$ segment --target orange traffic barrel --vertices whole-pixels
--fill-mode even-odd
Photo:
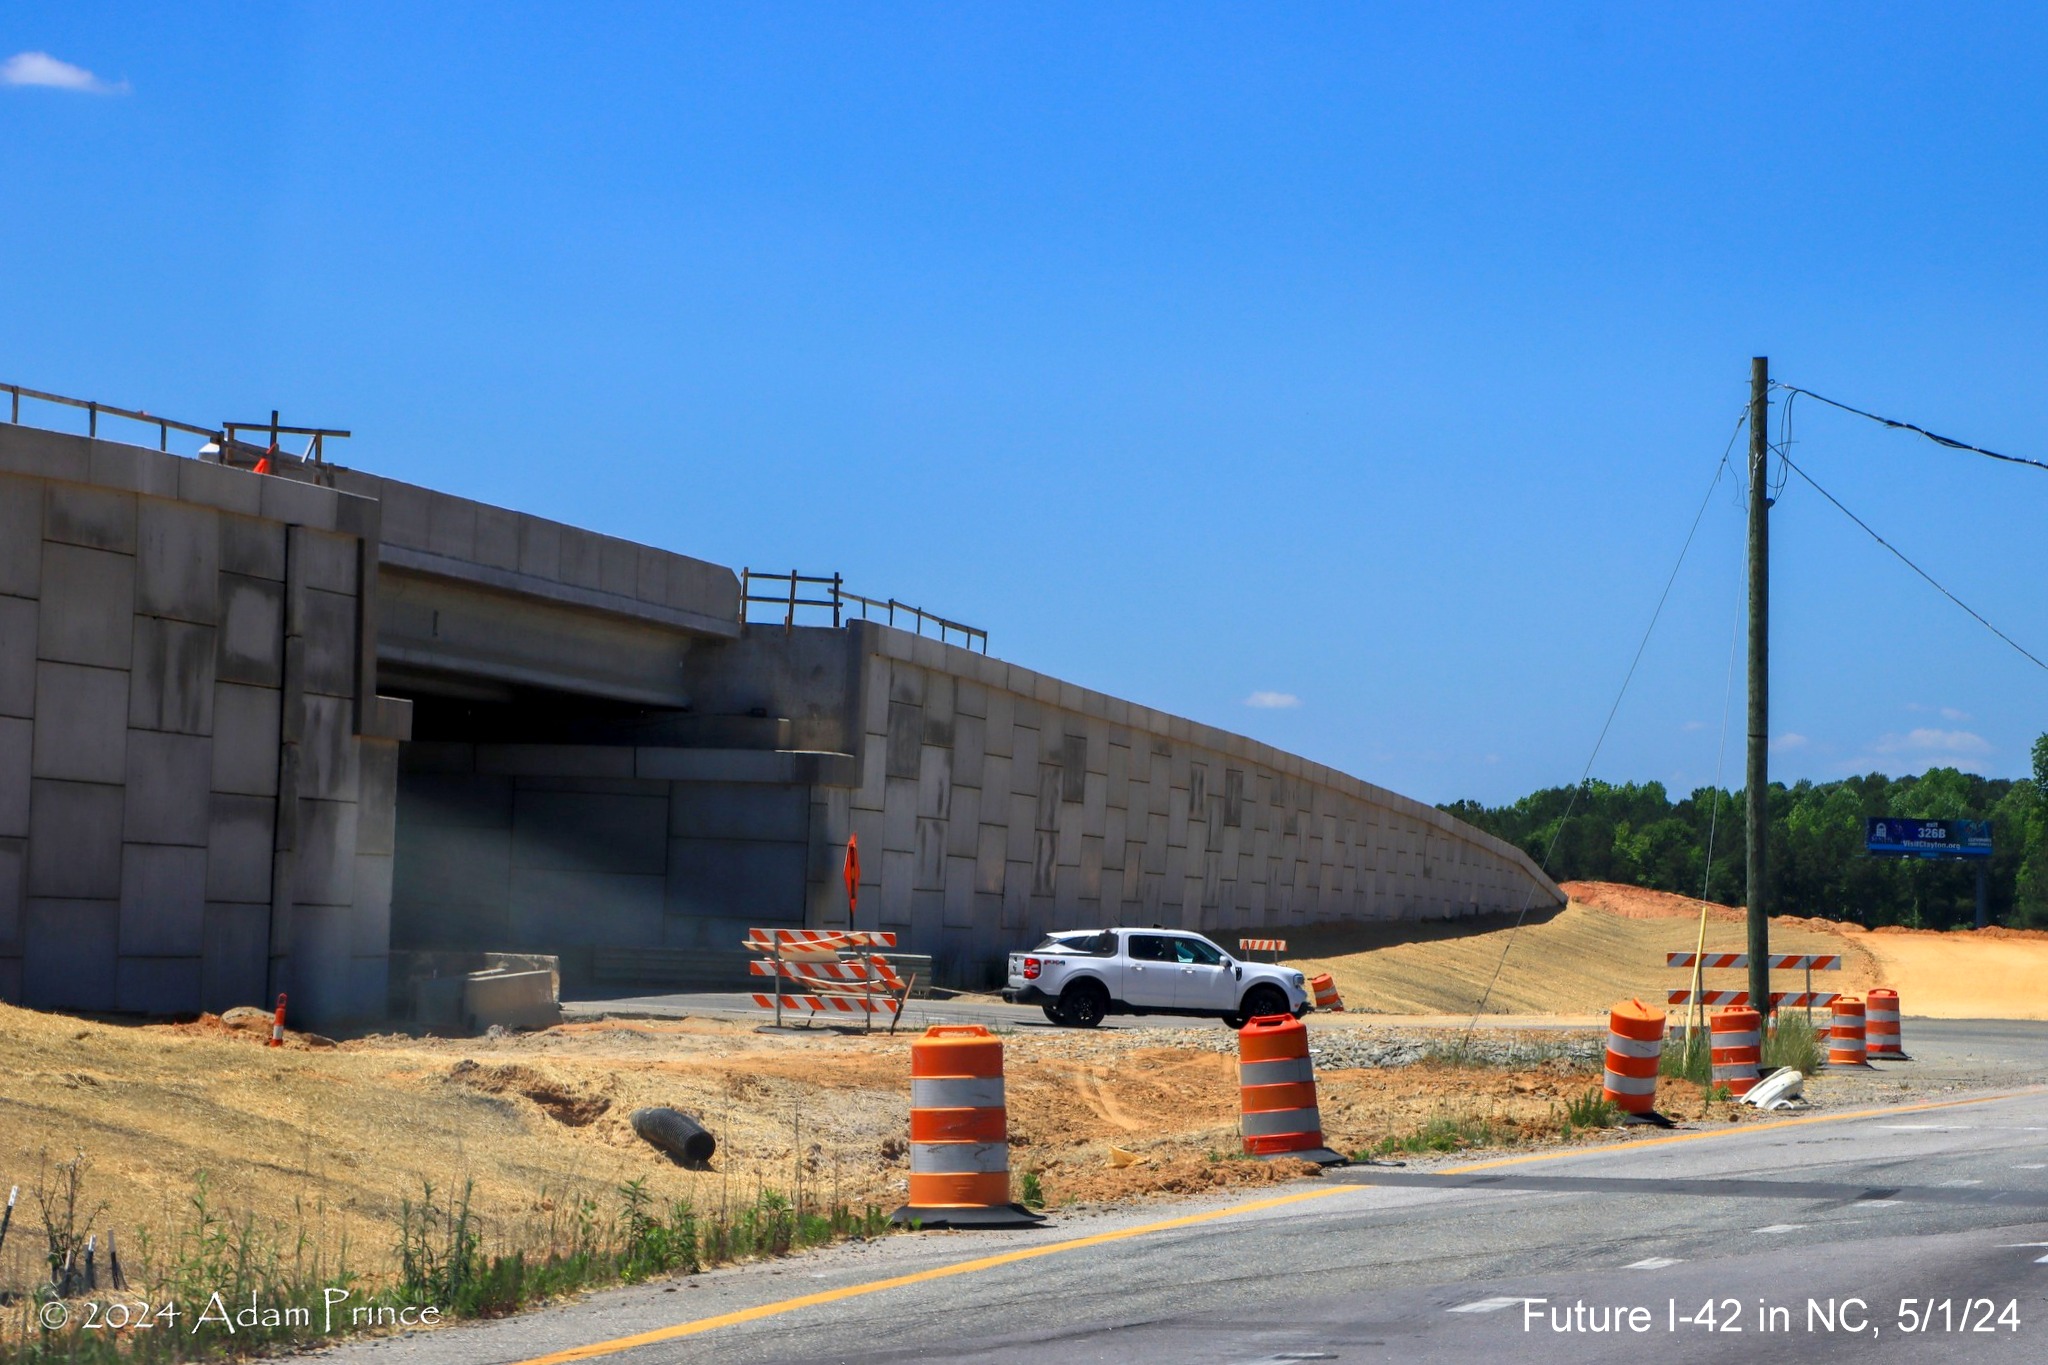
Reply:
[[[907,1204],[891,1216],[899,1224],[915,1221],[926,1227],[1026,1227],[1044,1220],[1010,1200],[1008,1150],[1002,1043],[979,1024],[932,1026],[911,1045],[910,1171]]]
[[[1306,1026],[1287,1014],[1254,1017],[1239,1031],[1240,1063],[1241,1131],[1244,1153],[1264,1158],[1292,1156],[1327,1164],[1342,1164],[1346,1159],[1324,1145]]]
[[[1869,991],[1866,1000],[1866,1054],[1870,1058],[1908,1059],[1903,1051],[1900,1024],[1900,1007],[1898,993],[1888,989],[1879,988]]]
[[[1827,1060],[1829,1066],[1867,1066],[1865,1007],[1863,1001],[1853,996],[1840,995],[1834,1000]]]
[[[1610,1012],[1610,1027],[1606,1050],[1603,1092],[1606,1099],[1626,1114],[1638,1115],[1655,1113],[1657,1079],[1665,1026],[1664,1013],[1633,999],[1616,1004]]]
[[[1709,1019],[1712,1081],[1736,1096],[1744,1095],[1757,1084],[1761,1059],[1761,1017],[1758,1011],[1743,1006],[1716,1011]]]
[[[1317,974],[1309,980],[1316,1008],[1336,1012],[1342,1012],[1345,1006],[1330,974]]]

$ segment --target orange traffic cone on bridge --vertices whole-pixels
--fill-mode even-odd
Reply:
[[[980,1025],[935,1025],[911,1044],[910,1172],[907,1204],[893,1213],[891,1222],[934,1228],[1034,1226],[1044,1218],[1010,1201],[1002,1042]]]

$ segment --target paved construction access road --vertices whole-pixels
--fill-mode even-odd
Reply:
[[[449,1365],[606,1358],[627,1365],[661,1362],[988,1361],[1268,1362],[1286,1360],[1838,1360],[1855,1362],[2048,1359],[2048,1089],[2034,1085],[1873,1109],[1776,1116],[1743,1126],[1420,1168],[1353,1167],[1258,1198],[1167,1205],[1103,1215],[1062,1215],[1040,1231],[904,1236],[615,1292],[515,1319],[339,1348],[351,1365]],[[2048,1024],[1921,1023],[1909,1037],[1931,1065],[1945,1054],[1966,1055],[2009,1075],[2048,1073]]]
[[[692,1017],[730,1019],[767,1025],[773,1021],[773,1013],[757,1005],[750,994],[735,992],[678,992],[645,996],[564,1001],[562,1007],[565,1019],[629,1018],[676,1019]],[[973,1023],[1022,1030],[1059,1031],[1037,1005],[1012,1005],[990,995],[964,995],[912,1000],[905,1006],[898,1030],[920,1031],[929,1025]],[[1359,1012],[1335,1013],[1318,1011],[1308,1016],[1317,1026],[1391,1024],[1465,1028],[1471,1016],[1400,1016]],[[1606,1016],[1482,1015],[1476,1020],[1479,1028],[1523,1030],[1584,1029],[1604,1026]],[[1227,1027],[1220,1020],[1174,1015],[1114,1015],[1107,1016],[1099,1027],[1121,1029]],[[786,1027],[859,1028],[843,1015],[799,1016],[786,1013]],[[877,1016],[876,1028],[886,1028],[887,1016]]]

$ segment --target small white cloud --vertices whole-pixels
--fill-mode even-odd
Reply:
[[[1293,694],[1275,691],[1259,690],[1245,698],[1243,704],[1249,707],[1264,709],[1279,709],[1296,708],[1301,705],[1299,697]]]
[[[129,90],[128,82],[110,83],[102,80],[90,71],[38,51],[24,51],[0,63],[0,84],[52,88],[84,93],[101,94],[125,93]]]
[[[1697,720],[1690,720],[1682,724],[1681,729],[1683,732],[1690,733],[1699,731],[1705,728],[1705,722]]]
[[[1769,747],[1772,751],[1792,751],[1806,748],[1811,743],[1807,736],[1794,732],[1787,732],[1771,740]]]
[[[1965,722],[1972,719],[1970,713],[1953,707],[1941,707],[1940,714],[1943,718],[1952,722]]]
[[[1991,744],[1981,736],[1969,731],[1917,728],[1903,735],[1888,733],[1880,737],[1871,747],[1878,754],[1904,754],[1983,755],[1992,752]]]

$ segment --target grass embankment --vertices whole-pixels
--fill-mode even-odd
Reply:
[[[700,1210],[686,1199],[659,1204],[641,1179],[622,1184],[607,1198],[536,1199],[542,1217],[504,1220],[476,1206],[473,1180],[451,1194],[428,1183],[400,1202],[389,1246],[355,1264],[348,1244],[326,1251],[320,1209],[298,1208],[291,1222],[229,1215],[217,1207],[204,1172],[197,1176],[182,1220],[164,1229],[145,1228],[125,1252],[87,1231],[106,1212],[87,1153],[40,1166],[19,1234],[34,1240],[46,1273],[0,1303],[0,1361],[30,1365],[59,1362],[156,1362],[236,1358],[368,1332],[506,1315],[540,1301],[601,1286],[634,1282],[888,1231],[881,1208],[807,1204],[804,1192],[755,1191],[746,1203]]]

